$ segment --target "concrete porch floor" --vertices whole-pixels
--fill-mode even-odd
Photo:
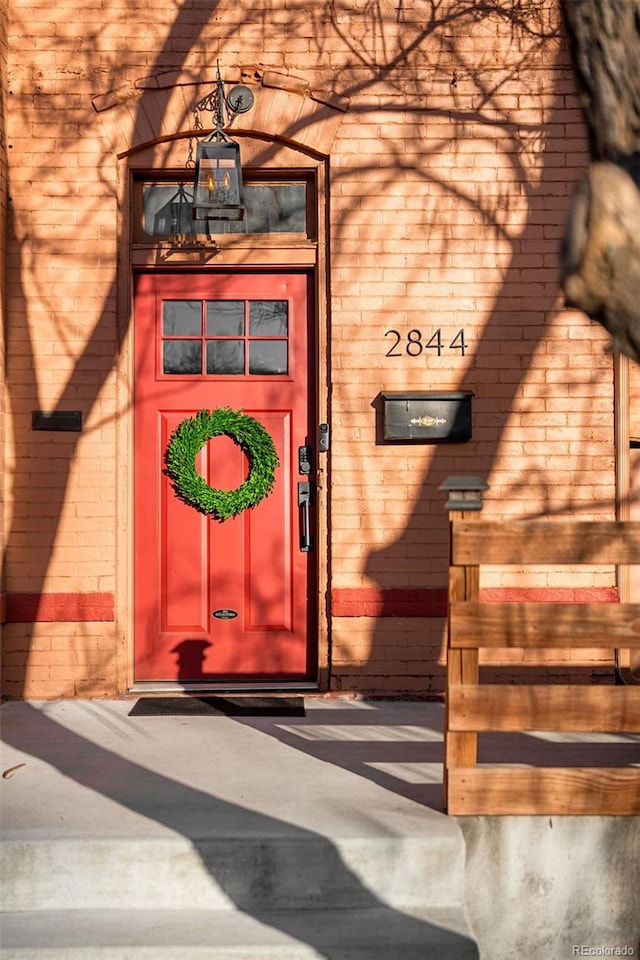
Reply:
[[[305,717],[232,718],[223,716],[129,717],[135,699],[5,703],[0,711],[4,744],[2,756],[3,960],[256,960],[474,958],[490,960],[571,956],[571,944],[605,937],[638,950],[639,896],[640,835],[637,818],[554,818],[550,840],[548,818],[447,818],[442,812],[442,704],[426,702],[368,701],[305,696]],[[553,748],[557,764],[640,763],[640,737],[547,738],[521,735],[489,739],[481,747],[481,761],[545,764]],[[528,884],[530,903],[518,922],[514,905],[494,905],[502,920],[485,916],[493,896],[520,896]],[[571,904],[586,897],[609,900],[614,893],[618,905],[590,904],[590,917],[571,927]],[[530,845],[543,849],[551,842],[556,853],[544,864],[531,855]],[[578,861],[593,862],[594,877],[570,875]],[[595,844],[601,852],[603,864],[574,854]],[[555,932],[559,895],[566,908]],[[535,916],[542,927],[536,936],[530,925]]]

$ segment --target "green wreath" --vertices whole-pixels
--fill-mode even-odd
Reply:
[[[257,505],[271,492],[275,482],[274,473],[279,461],[272,438],[262,425],[252,417],[226,407],[210,411],[203,409],[194,416],[183,420],[173,432],[165,452],[165,468],[177,496],[201,512],[223,521]],[[242,448],[249,460],[249,473],[246,480],[235,490],[213,489],[198,472],[195,464],[196,456],[208,440],[219,435],[227,435]]]

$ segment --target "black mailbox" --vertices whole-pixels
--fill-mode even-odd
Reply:
[[[382,393],[383,405],[383,436],[385,441],[406,441],[426,443],[451,443],[468,441],[472,436],[471,415],[471,401],[474,394],[468,391],[444,392]]]

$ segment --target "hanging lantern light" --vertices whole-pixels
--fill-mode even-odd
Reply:
[[[198,221],[211,219],[222,220],[243,220],[244,214],[242,175],[239,144],[230,140],[207,140],[199,143],[197,147],[194,184],[193,219]]]
[[[237,114],[245,113],[252,107],[254,100],[251,90],[243,85],[235,85],[226,97],[218,64],[216,90],[197,105],[214,113],[214,129],[210,136],[198,143],[196,155],[193,201],[193,217],[194,221],[219,220],[243,220],[244,214],[242,171],[239,144],[227,136],[223,131],[225,111],[232,118]]]

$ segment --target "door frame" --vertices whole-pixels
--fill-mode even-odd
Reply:
[[[319,423],[330,422],[329,395],[329,320],[327,232],[327,160],[274,141],[265,171],[300,171],[310,176],[315,196],[316,237],[308,240],[288,240],[277,235],[232,235],[188,243],[182,241],[134,242],[132,229],[134,182],[142,176],[183,172],[185,141],[178,140],[168,144],[158,144],[124,158],[120,192],[120,235],[129,238],[120,247],[117,296],[118,300],[117,318],[121,348],[116,374],[116,388],[118,400],[117,449],[116,625],[117,643],[116,668],[120,693],[150,691],[159,684],[134,684],[133,659],[133,519],[135,507],[133,495],[134,435],[133,431],[134,337],[133,277],[137,271],[202,272],[230,271],[239,267],[272,270],[305,269],[310,273],[315,319],[315,368],[309,371],[315,382],[315,407]],[[330,657],[328,602],[329,590],[329,454],[317,454],[316,515],[317,534],[316,553],[317,574],[316,585],[318,672],[314,682],[293,684],[282,683],[224,684],[224,690],[292,689],[325,691],[329,689]],[[251,161],[264,155],[264,141],[247,137],[242,140],[243,164],[259,172],[262,168]],[[184,690],[184,685],[172,684],[175,690]]]

